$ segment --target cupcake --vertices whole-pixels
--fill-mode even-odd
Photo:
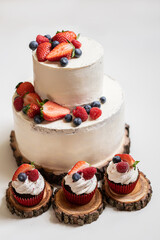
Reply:
[[[68,201],[75,204],[82,205],[89,203],[94,195],[97,188],[97,179],[95,173],[97,172],[96,168],[90,166],[87,162],[83,161],[80,161],[75,164],[75,165],[68,173],[64,178],[62,182],[62,185],[64,193]]]
[[[112,190],[116,193],[121,194],[128,194],[132,192],[136,185],[139,178],[139,172],[137,166],[137,165],[139,161],[135,161],[129,154],[118,154],[114,156],[112,160],[109,164],[106,170],[106,176],[108,184],[111,190]]]
[[[41,200],[42,200],[45,186],[45,182],[42,176],[39,172],[33,165],[27,164],[22,164],[16,171],[13,176],[11,184],[12,192],[13,196],[19,204],[25,206],[29,207],[37,205]]]

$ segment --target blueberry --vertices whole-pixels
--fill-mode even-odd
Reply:
[[[75,118],[73,121],[73,122],[75,126],[79,126],[82,122],[81,118]]]
[[[66,57],[62,57],[60,60],[60,63],[62,67],[65,67],[68,63],[68,59]]]
[[[78,181],[81,177],[82,176],[78,173],[74,173],[72,176],[73,182],[74,182]]]
[[[52,44],[52,48],[55,48],[58,44],[59,46],[59,42],[57,41],[53,41]]]
[[[78,58],[82,55],[82,50],[77,48],[75,50],[75,57]]]
[[[95,101],[91,103],[91,107],[96,107],[100,108],[101,106],[101,105],[99,101]]]
[[[114,156],[112,160],[114,164],[115,163],[121,162],[121,160],[120,156]]]
[[[48,34],[43,36],[47,38],[50,40],[51,40],[51,36]]]
[[[34,51],[38,46],[38,43],[35,41],[31,41],[29,45],[29,48]]]
[[[34,122],[37,124],[39,124],[44,120],[40,115],[36,115],[34,118]]]
[[[72,120],[72,115],[71,114],[67,114],[66,116],[65,114],[65,118],[66,122],[71,122]]]
[[[22,174],[21,172],[18,176],[18,180],[22,182],[24,182],[27,178],[27,174],[22,172]]]
[[[90,112],[91,106],[89,105],[85,105],[84,107],[88,115]]]
[[[106,97],[104,96],[103,95],[100,99],[100,100],[103,105],[106,101]]]

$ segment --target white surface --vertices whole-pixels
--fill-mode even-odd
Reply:
[[[159,108],[160,96],[159,92],[160,86],[159,82],[160,72],[159,64],[160,60],[160,1],[139,0],[133,1],[126,0],[94,1],[85,0],[79,1],[47,1],[23,1],[18,0],[6,1],[0,1],[0,29],[1,33],[0,42],[0,68],[1,90],[0,147],[0,236],[1,239],[28,239],[102,239],[131,239],[160,240],[159,222],[160,214],[160,195],[159,180],[160,162],[158,150],[159,148],[160,117]],[[131,135],[132,143],[131,152],[134,158],[141,161],[139,165],[140,169],[148,176],[152,183],[154,193],[151,201],[147,207],[137,212],[119,212],[108,206],[98,220],[90,225],[86,225],[82,227],[67,226],[59,223],[55,217],[52,208],[46,213],[34,219],[20,219],[10,214],[5,205],[5,191],[15,169],[16,165],[9,146],[9,136],[10,132],[13,127],[13,122],[11,106],[11,99],[16,83],[24,80],[32,75],[32,56],[27,44],[39,34],[53,33],[57,30],[72,29],[85,35],[99,41],[103,46],[105,51],[105,72],[120,82],[125,91],[127,100],[126,107],[126,120],[131,126]]]

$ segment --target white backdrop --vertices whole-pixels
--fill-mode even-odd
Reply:
[[[159,185],[160,157],[159,151],[160,117],[159,105],[160,99],[160,1],[152,0],[136,0],[132,1],[128,0],[99,0],[95,1],[83,0],[79,1],[69,0],[44,1],[40,0],[4,0],[0,0],[0,110],[1,114],[0,121],[0,239],[48,239],[88,239],[122,239],[143,239],[148,240],[152,239],[156,240],[160,239],[159,225],[160,211],[160,189]],[[32,63],[31,52],[28,47],[29,42],[35,39],[37,34],[49,34],[53,35],[56,30],[69,29],[95,39],[103,45],[105,52],[105,73],[118,80],[124,89],[126,97],[126,122],[130,124],[131,128],[131,139],[132,141],[131,152],[134,158],[141,161],[139,167],[147,176],[151,180],[154,192],[152,200],[146,208],[137,212],[119,212],[114,209],[107,207],[98,220],[90,225],[86,225],[82,227],[67,226],[59,223],[55,217],[52,209],[43,215],[33,219],[22,220],[15,216],[12,216],[6,207],[5,202],[5,191],[15,169],[16,165],[9,146],[9,135],[12,128],[13,130],[13,122],[11,106],[11,98],[15,87],[18,82],[23,81],[32,76]]]

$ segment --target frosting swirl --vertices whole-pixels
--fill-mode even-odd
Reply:
[[[22,194],[26,194],[37,195],[41,193],[44,188],[45,184],[44,179],[40,173],[39,174],[39,179],[38,177],[37,181],[33,182],[28,179],[28,175],[27,178],[24,182],[19,181],[18,177],[15,181],[12,181],[12,186],[15,190],[17,193]]]
[[[89,180],[85,180],[83,177],[83,173],[78,181],[74,182],[73,183],[72,174],[70,175],[66,175],[64,179],[65,180],[65,184],[69,186],[70,186],[71,189],[73,193],[78,194],[76,195],[87,194],[91,193],[96,187],[97,185],[97,179],[95,175],[90,179]]]
[[[108,179],[111,181],[116,182],[114,183],[126,184],[126,185],[130,183],[135,182],[137,179],[139,174],[138,171],[137,166],[135,170],[133,167],[128,170],[127,172],[123,173],[118,172],[117,169],[116,165],[118,164],[114,164],[113,161],[111,161],[108,166],[106,171],[108,175]]]

